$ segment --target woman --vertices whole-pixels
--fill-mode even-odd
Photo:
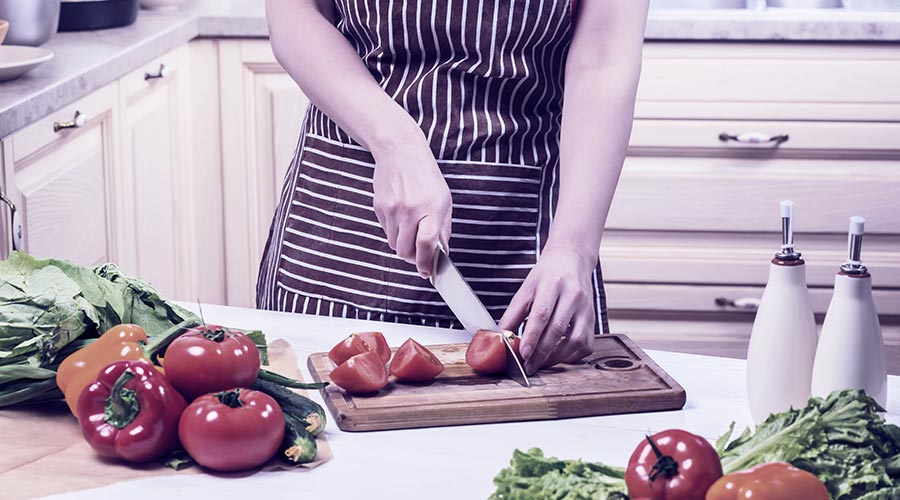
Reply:
[[[598,256],[602,231],[622,165],[631,127],[648,1],[576,0],[266,0],[271,43],[277,59],[311,100],[261,265],[257,296],[259,308],[457,328],[453,315],[427,280],[439,241],[503,328],[517,330],[526,318],[521,349],[527,373],[561,362],[574,362],[591,353],[594,333],[608,330]]]

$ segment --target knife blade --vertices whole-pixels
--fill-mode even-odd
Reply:
[[[530,386],[528,378],[509,341],[478,297],[453,263],[440,243],[435,253],[433,272],[430,281],[466,330],[473,335],[479,330],[487,330],[501,333],[507,352],[507,374],[514,380],[526,387]]]

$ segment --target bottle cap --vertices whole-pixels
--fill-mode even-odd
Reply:
[[[852,216],[850,218],[849,235],[860,235],[864,234],[865,218],[861,216]]]
[[[780,201],[780,212],[782,224],[782,241],[781,250],[775,256],[776,259],[784,261],[799,261],[802,255],[794,249],[793,236],[793,210],[794,202],[789,200]]]
[[[841,271],[848,274],[863,274],[867,273],[867,268],[861,263],[861,256],[862,240],[864,232],[865,219],[860,216],[852,216],[850,220],[848,235],[848,259],[846,263],[841,266]]]

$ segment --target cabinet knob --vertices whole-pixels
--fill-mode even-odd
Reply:
[[[719,133],[719,140],[723,142],[730,142],[728,141],[738,142],[744,144],[763,144],[774,143],[776,146],[789,140],[789,135],[787,134],[770,135],[762,132],[746,132],[735,135],[732,135],[725,132]]]
[[[714,299],[715,304],[720,307],[726,307],[743,310],[752,311],[758,310],[760,303],[760,299],[758,298],[752,297],[733,299],[722,297],[718,297]]]
[[[11,241],[12,245],[12,250],[15,251],[22,248],[22,227],[16,205],[4,194],[0,191],[0,201],[7,205],[10,211],[10,221],[12,237]]]
[[[69,129],[78,128],[84,126],[87,122],[87,118],[84,114],[79,111],[76,111],[72,121],[64,122],[54,122],[53,128],[54,132],[58,132],[62,130]]]
[[[159,79],[167,77],[171,74],[172,70],[164,64],[160,64],[158,71],[155,73],[145,73],[144,76],[145,81],[155,79]]]

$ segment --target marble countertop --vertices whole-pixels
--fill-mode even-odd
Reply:
[[[9,134],[113,81],[150,60],[196,37],[267,37],[263,0],[194,0],[179,10],[166,12],[142,11],[136,23],[128,27],[91,32],[59,33],[44,46],[54,52],[54,59],[18,79],[0,83],[0,139]],[[645,35],[648,40],[767,41],[831,41],[900,42],[900,13],[851,12],[840,10],[770,10],[759,11],[725,10],[696,11],[688,10],[651,10]]]
[[[334,456],[332,460],[311,472],[260,472],[237,479],[206,474],[171,475],[118,483],[99,489],[75,491],[51,497],[55,500],[87,500],[123,498],[155,500],[162,498],[281,498],[286,491],[305,498],[374,498],[373,492],[388,492],[393,499],[466,499],[487,498],[494,489],[492,478],[508,463],[514,449],[542,448],[547,455],[623,465],[644,434],[678,427],[714,440],[734,421],[738,431],[751,424],[744,388],[745,361],[665,352],[649,352],[653,359],[685,388],[688,398],[683,410],[572,419],[355,433],[341,431],[331,422],[325,433]],[[411,336],[424,345],[467,341],[466,333],[462,331],[204,305],[204,316],[212,322],[239,328],[264,330],[268,340],[285,339],[292,345],[305,378],[309,376],[305,361],[310,353],[327,351],[350,331],[382,330],[390,345],[398,345]],[[892,423],[900,423],[900,377],[890,376],[886,419]],[[322,404],[321,396],[315,391],[310,396]],[[183,304],[196,311],[196,305]]]

